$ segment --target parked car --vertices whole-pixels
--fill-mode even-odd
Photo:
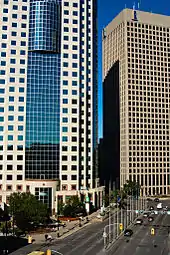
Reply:
[[[142,219],[137,219],[136,222],[137,225],[142,225],[143,221]]]
[[[124,236],[128,237],[132,236],[133,232],[131,229],[126,229],[124,232]]]
[[[155,219],[151,216],[149,216],[148,219],[149,222],[151,222]]]
[[[167,211],[168,210],[168,206],[166,206],[162,208],[164,209],[162,210]]]
[[[155,202],[159,202],[159,198],[155,198],[154,201]]]
[[[149,213],[148,212],[144,212],[143,217],[147,218],[149,215]]]

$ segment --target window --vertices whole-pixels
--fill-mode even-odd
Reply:
[[[24,116],[18,116],[18,121],[24,121]]]
[[[68,122],[68,118],[63,118],[63,123],[67,123]]]
[[[77,91],[76,90],[72,90],[72,95],[77,95]]]
[[[26,24],[24,23],[22,23],[21,26],[21,28],[26,28]]]
[[[17,185],[16,188],[17,191],[22,191],[22,185]]]
[[[23,170],[23,166],[21,165],[17,165],[17,170]]]
[[[64,19],[64,23],[67,24],[69,23],[69,19]]]
[[[12,14],[12,18],[15,19],[17,19],[17,14]]]
[[[13,10],[18,10],[18,6],[17,5],[13,5]]]
[[[68,127],[62,127],[62,132],[68,132]]]
[[[2,116],[0,116],[0,122],[4,122],[4,117]]]
[[[24,92],[24,87],[19,87],[19,92],[22,93]]]
[[[8,127],[8,131],[13,131],[14,130],[14,126],[13,125],[9,125]]]
[[[77,175],[72,175],[71,178],[71,180],[77,180]]]
[[[26,46],[26,42],[25,41],[21,41],[20,45],[22,46]]]
[[[15,92],[15,87],[9,87],[9,92]]]
[[[63,90],[63,95],[68,95],[68,90]]]
[[[14,116],[8,116],[8,121],[14,121]]]
[[[10,96],[9,98],[9,102],[14,102],[14,97]]]
[[[18,135],[18,141],[23,141],[23,136],[22,135]]]
[[[68,63],[66,62],[64,62],[63,65],[63,67],[68,67]]]
[[[10,77],[10,82],[13,83],[15,82],[15,78],[14,77]]]
[[[63,80],[63,85],[67,85],[66,86],[68,85],[68,81],[67,80]]]
[[[64,15],[69,15],[69,11],[68,10],[64,10]]]
[[[23,126],[18,126],[18,131],[23,131]]]
[[[78,7],[78,3],[73,3],[73,7]]]
[[[78,16],[78,12],[77,11],[73,11],[73,16]]]
[[[17,180],[22,180],[22,175],[17,175]]]
[[[12,180],[12,175],[7,175],[7,180]]]
[[[68,76],[68,72],[66,71],[64,71],[63,74],[63,76]]]
[[[13,141],[13,135],[8,135],[8,141]]]
[[[16,62],[16,60],[14,59],[10,59],[10,63],[13,64],[17,63]]]
[[[6,188],[7,191],[11,191],[12,189],[12,185],[7,185]],[[7,201],[6,202],[7,204]]]
[[[10,111],[14,111],[14,106],[9,106],[8,109]]]
[[[23,78],[19,78],[19,83],[24,83],[25,81],[25,79]]]
[[[68,141],[68,137],[64,136],[63,135],[62,140],[63,142],[67,142]]]
[[[63,113],[67,114],[68,113],[68,109],[67,108],[63,108],[62,111]]]
[[[68,104],[68,99],[63,99],[63,104]]]
[[[23,160],[23,155],[18,155],[17,158],[17,160]]]
[[[19,97],[19,102],[24,102],[24,97]]]

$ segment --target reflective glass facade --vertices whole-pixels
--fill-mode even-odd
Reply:
[[[57,14],[58,6],[58,0],[37,1],[33,0],[30,3],[30,13],[29,36],[28,68],[27,79],[27,91],[26,114],[26,154],[25,177],[28,179],[59,179],[59,151],[60,129],[60,79],[61,57],[57,50],[57,41],[61,41],[57,35],[57,30],[60,26],[59,18]]]

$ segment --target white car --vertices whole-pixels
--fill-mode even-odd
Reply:
[[[162,209],[163,208],[162,203],[158,203],[157,205],[157,209]]]

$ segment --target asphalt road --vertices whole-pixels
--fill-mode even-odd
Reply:
[[[168,227],[166,226],[170,226],[170,215],[164,214],[166,215],[156,215],[154,216],[154,220],[152,223],[148,223],[147,219],[144,220],[144,224],[141,226],[134,226],[133,231],[135,232],[134,233],[131,238],[129,238],[122,236],[111,248],[107,253],[109,255],[113,254],[116,255],[146,255],[144,254],[151,255],[168,255],[170,251],[170,247],[168,247],[168,241],[170,241],[170,237],[168,233]],[[151,234],[151,228],[154,227],[155,229],[155,234],[153,237]],[[163,203],[168,206],[168,203],[170,208],[170,201],[165,201]],[[155,203],[151,203],[155,206],[156,207]]]
[[[55,243],[50,245],[49,249],[54,250],[64,255],[105,255],[103,254],[112,255],[110,254],[119,255],[141,255],[150,254],[154,252],[154,255],[163,255],[168,254],[167,250],[168,230],[164,227],[155,229],[155,236],[151,236],[150,231],[152,224],[163,225],[170,225],[170,215],[154,215],[154,223],[148,223],[147,218],[144,222],[144,226],[133,226],[134,235],[129,239],[123,236],[108,250],[106,251],[103,250],[104,245],[103,240],[103,228],[110,223],[108,219],[103,222],[99,222],[93,223],[87,226],[67,237],[66,238],[55,241]],[[40,249],[46,251],[48,247],[41,247],[37,245],[29,246],[21,250],[15,251],[12,255],[25,255],[34,250]],[[117,216],[113,218],[111,223],[122,217],[120,211]],[[170,201],[164,203],[170,207]],[[56,254],[55,252],[51,254]],[[125,215],[122,216],[125,217]],[[153,246],[156,245],[156,247]]]

